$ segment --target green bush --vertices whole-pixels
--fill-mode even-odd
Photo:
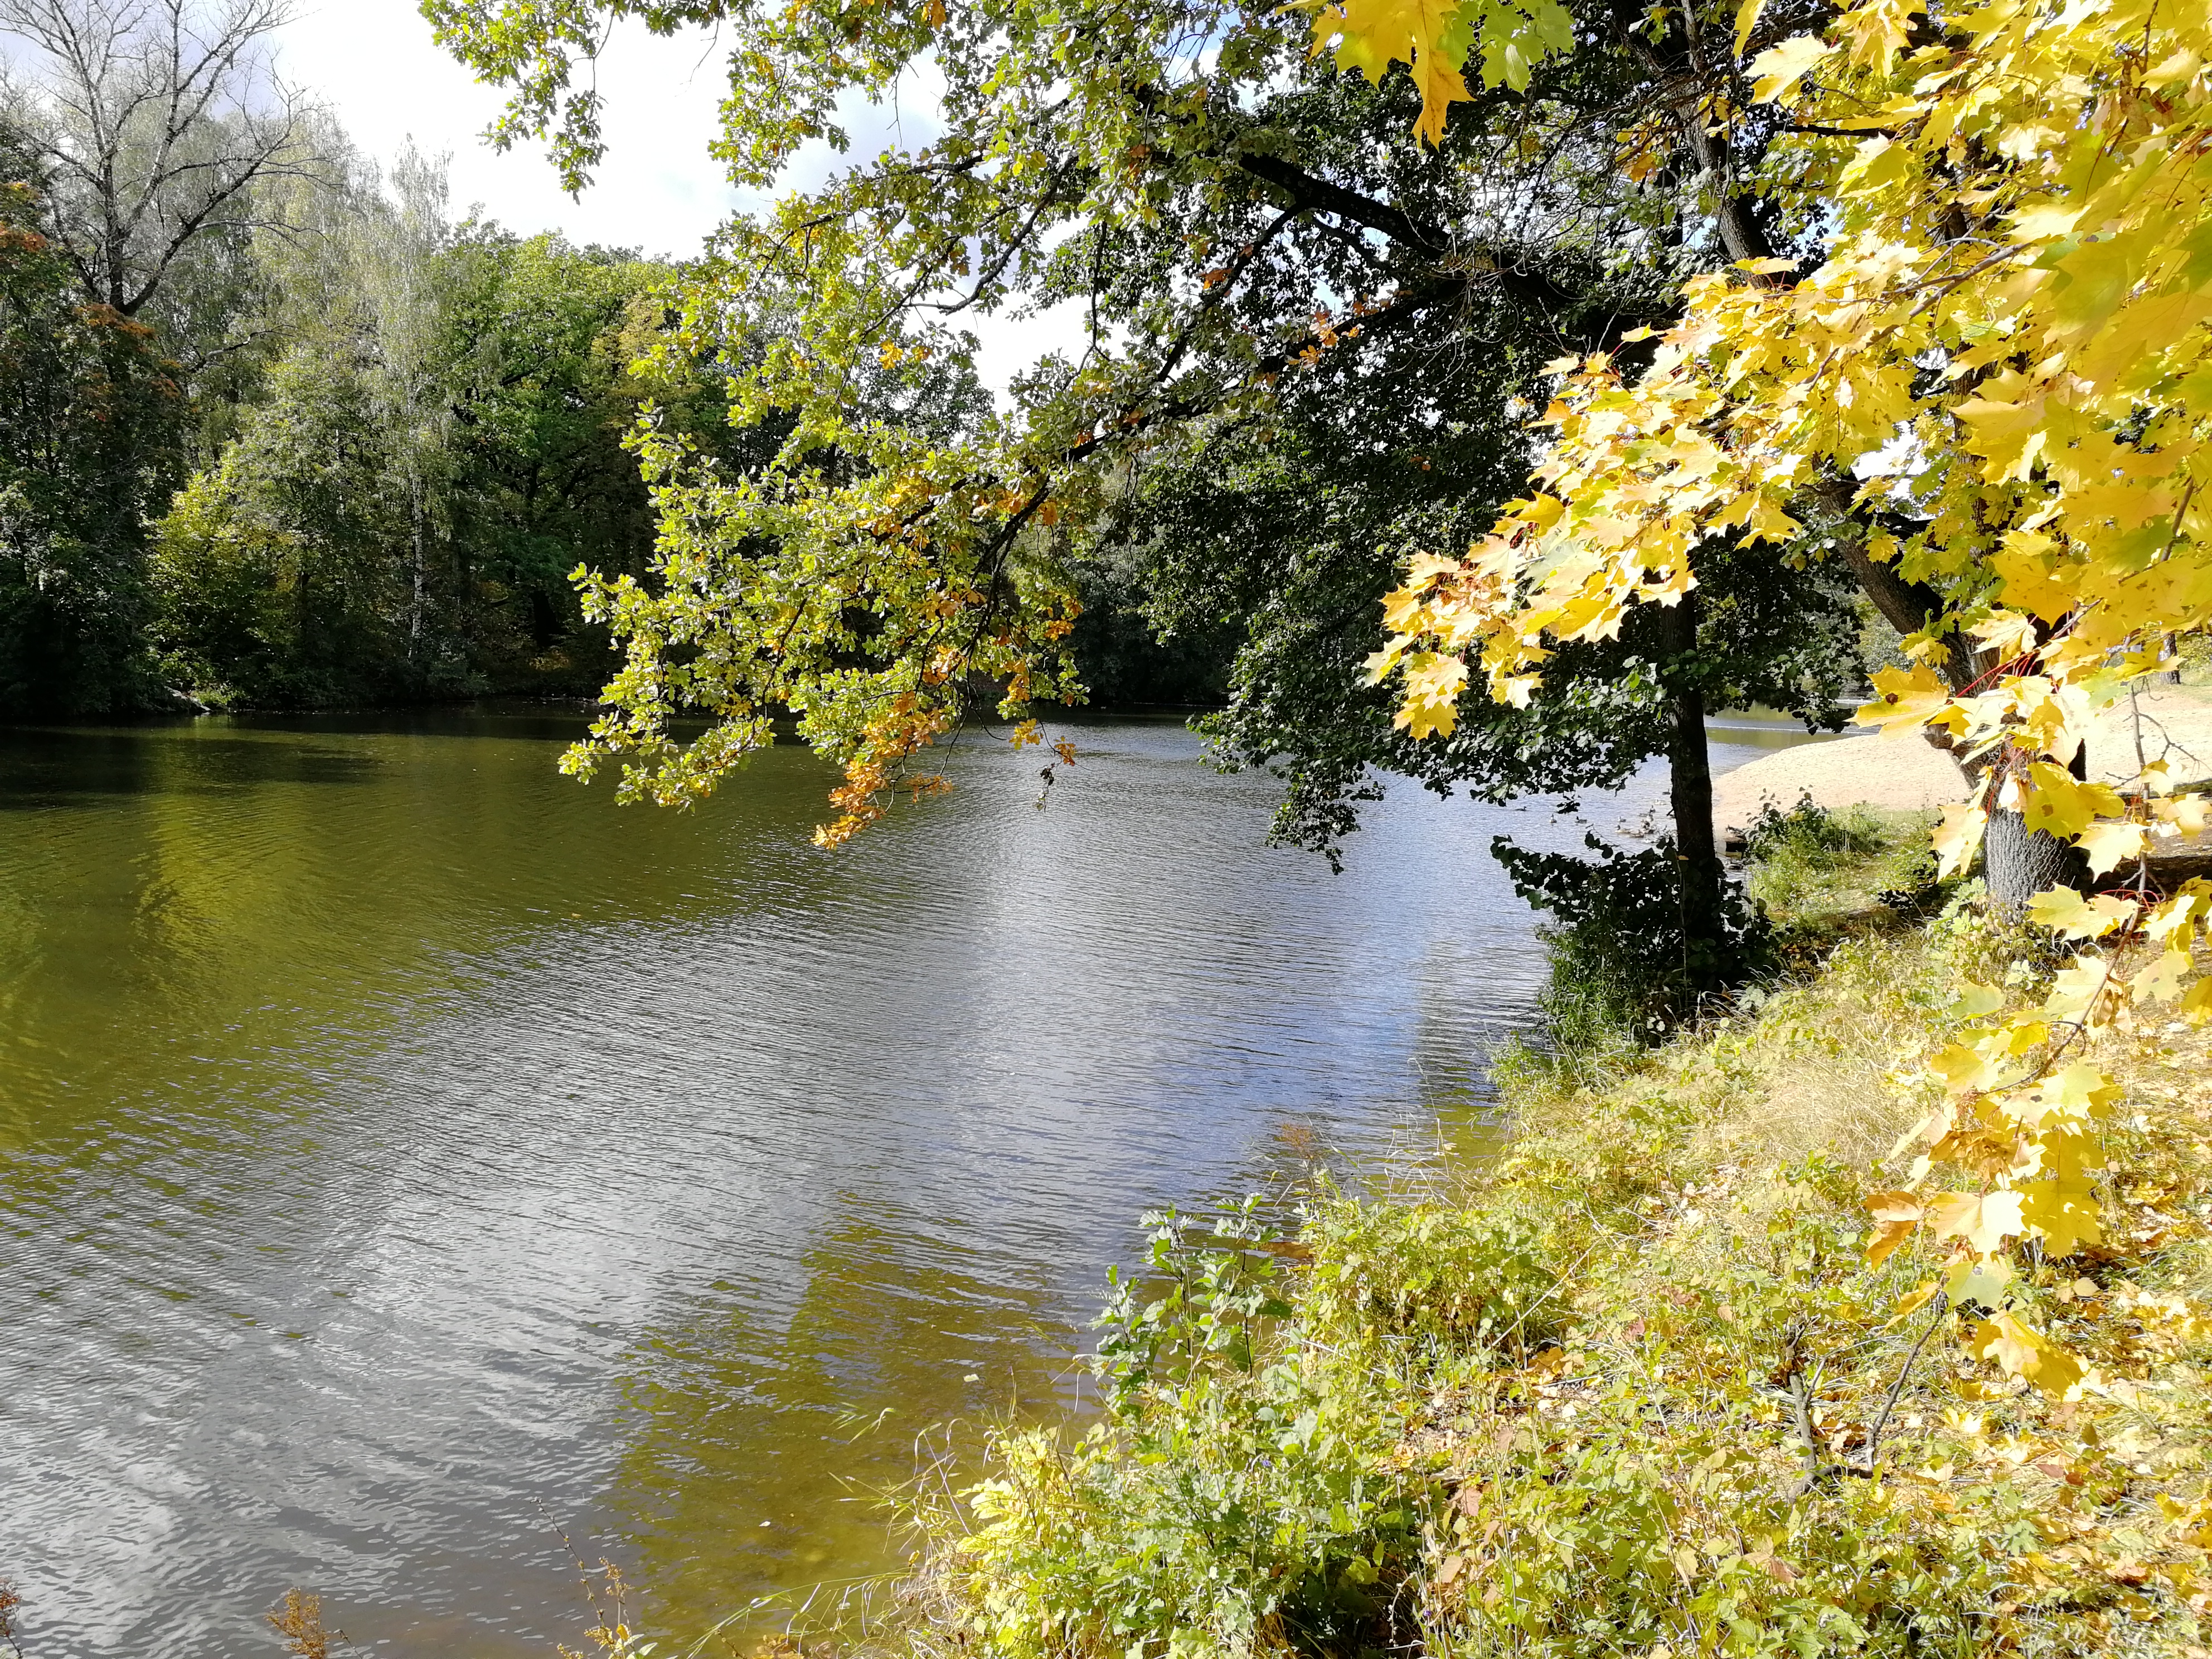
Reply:
[[[1655,1044],[1712,1011],[1711,988],[1741,985],[1770,966],[1769,927],[1735,882],[1724,883],[1717,937],[1693,941],[1684,935],[1681,879],[1673,839],[1664,836],[1653,847],[1627,854],[1586,835],[1589,857],[1523,849],[1499,836],[1491,848],[1521,897],[1553,919],[1540,933],[1550,960],[1550,984],[1541,1000],[1547,1043],[1564,1055]]]
[[[924,1528],[937,1538],[939,1583],[969,1633],[1011,1659],[1082,1654],[1180,1659],[1267,1651],[1352,1652],[1412,1638],[1410,1611],[1400,1593],[1420,1560],[1422,1525],[1434,1494],[1426,1479],[1393,1468],[1389,1454],[1407,1419],[1409,1382],[1405,1374],[1286,1330],[1273,1255],[1249,1204],[1206,1228],[1170,1213],[1152,1218],[1152,1272],[1136,1281],[1116,1276],[1098,1364],[1110,1414],[1079,1435],[1061,1428],[1007,1430],[990,1443],[991,1476],[967,1493],[963,1513],[925,1510]],[[1450,1295],[1429,1298],[1444,1316],[1463,1319],[1473,1304]],[[1371,1269],[1352,1267],[1357,1251],[1343,1257],[1353,1282],[1371,1283]]]
[[[1298,1304],[1304,1333],[1311,1339],[1350,1344],[1378,1337],[1523,1357],[1553,1339],[1565,1313],[1558,1278],[1543,1257],[1533,1230],[1517,1218],[1457,1209],[1339,1201],[1326,1206],[1310,1220],[1304,1237],[1313,1253]]]

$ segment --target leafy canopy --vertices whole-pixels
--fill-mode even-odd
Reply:
[[[621,757],[627,796],[694,801],[795,713],[801,737],[848,767],[833,842],[880,812],[905,764],[988,685],[1017,720],[1034,699],[1079,694],[1066,659],[1075,595],[1045,545],[1055,524],[1094,522],[1118,459],[1171,422],[1234,419],[1264,404],[1275,381],[1500,286],[1563,304],[1573,297],[1495,235],[1498,210],[1470,174],[1444,190],[1422,155],[1372,142],[1364,120],[1380,106],[1398,133],[1416,116],[1392,58],[1427,74],[1455,52],[1476,52],[1493,82],[1516,85],[1567,22],[1555,0],[1465,9],[1308,11],[1175,0],[1130,12],[1023,0],[866,6],[757,0],[428,0],[442,39],[477,70],[514,88],[502,137],[549,131],[569,182],[580,184],[599,154],[599,105],[573,76],[611,19],[716,31],[731,76],[718,152],[738,184],[769,189],[810,140],[846,149],[853,111],[916,85],[942,88],[905,143],[730,226],[692,276],[680,349],[720,361],[732,377],[732,419],[781,434],[774,460],[741,472],[705,465],[690,445],[652,431],[641,442],[663,527],[659,582],[592,582],[586,599],[629,653],[593,737],[570,757],[579,772]],[[1088,343],[1079,360],[1048,359],[1019,384],[1011,411],[956,394],[973,359],[965,317],[1066,301],[1083,306]],[[1316,52],[1330,40],[1381,88],[1332,72]],[[1466,82],[1431,73],[1427,131]],[[709,717],[704,736],[679,742],[671,722],[691,710]]]

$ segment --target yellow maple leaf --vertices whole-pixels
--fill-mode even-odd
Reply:
[[[2044,1079],[2036,1091],[2037,1113],[2026,1120],[2040,1128],[2055,1119],[2082,1122],[2104,1115],[2118,1099],[2119,1091],[2097,1066],[2086,1061],[2078,1061]]]
[[[1743,0],[1739,9],[1735,37],[1735,52],[1740,58],[1747,52],[1762,9],[1763,0]]]
[[[1749,67],[1754,80],[1753,96],[1757,101],[1778,101],[1787,97],[1814,67],[1834,53],[1837,48],[1815,35],[1797,35],[1758,55]]]
[[[2143,826],[2131,823],[2106,821],[2093,823],[2081,832],[2076,842],[2087,861],[2093,874],[2100,875],[2142,858],[2148,836]]]
[[[1954,1193],[1934,1195],[1927,1201],[1926,1216],[1936,1238],[1962,1237],[1979,1255],[1993,1255],[2008,1239],[2020,1236],[2025,1231],[2020,1194],[2006,1188],[1979,1194]]]
[[[2057,264],[2051,290],[2051,314],[2057,326],[2052,332],[2059,337],[2087,331],[2118,309],[2142,275],[2143,258],[2151,237],[2137,234],[2087,240]]]
[[[1378,85],[1391,61],[1405,61],[1422,95],[1423,107],[1415,131],[1422,141],[1433,146],[1442,142],[1449,106],[1469,95],[1458,66],[1446,57],[1442,44],[1458,9],[1458,0],[1341,0],[1341,3],[1321,11],[1314,19],[1314,51],[1321,51],[1335,38],[1334,61],[1340,70],[1357,70]]]
[[[2109,965],[2092,957],[2080,956],[2055,975],[2042,1011],[2053,1023],[2072,1023],[2094,1027],[2107,1023],[2118,1005],[2118,991]]]
[[[2149,966],[2134,975],[2130,985],[2130,994],[2136,1002],[2154,1004],[2172,1001],[2182,995],[2182,981],[2192,969],[2192,959],[2188,951],[2170,949],[2160,952]]]
[[[1949,1045],[1937,1052],[1929,1060],[1929,1068],[1943,1079],[1948,1090],[1954,1095],[1964,1095],[1989,1089],[1996,1083],[2002,1073],[2000,1063],[1978,1046],[1960,1043]]]
[[[1391,591],[1383,597],[1383,614],[1385,624],[1394,634],[1408,635],[1418,633],[1425,625],[1428,593],[1426,587],[1409,585]]]
[[[1406,659],[1406,698],[1393,723],[1420,739],[1433,735],[1449,735],[1455,725],[1457,697],[1468,676],[1465,663],[1455,658],[1433,653],[1420,653]]]
[[[2030,920],[2066,938],[2098,938],[2115,929],[2135,914],[2134,903],[2107,894],[2086,897],[2072,888],[2057,887],[2034,896],[2027,908]]]
[[[2008,1312],[2001,1312],[1977,1325],[1968,1339],[1968,1347],[1977,1357],[1993,1361],[2010,1375],[2024,1377],[2045,1393],[2063,1396],[2082,1380],[2085,1371],[2078,1360]]]
[[[2017,1181],[2014,1187],[2022,1195],[2022,1214],[2029,1231],[2042,1239],[2046,1257],[2063,1257],[2086,1245],[2101,1243],[2100,1208],[2094,1185],[2095,1174],[2105,1167],[2097,1140],[2078,1125],[2060,1125],[2056,1131],[2039,1134],[2028,1146],[2035,1167],[2034,1178]]]
[[[2063,768],[2047,761],[2033,761],[2027,767],[2021,809],[2028,828],[2069,839],[2080,835],[2100,817],[2118,817],[2124,809],[2117,792],[2108,784],[2077,781]]]
[[[1878,726],[1886,736],[1896,736],[1918,728],[1952,703],[1950,690],[1930,667],[1917,665],[1908,669],[1882,668],[1870,677],[1878,697],[1855,711],[1859,722]]]
[[[1873,1194],[1866,1202],[1875,1223],[1864,1244],[1866,1258],[1870,1265],[1879,1265],[1910,1236],[1923,1216],[1923,1205],[1918,1196],[1909,1192],[1897,1191]]]
[[[1988,821],[1988,811],[1978,804],[1954,804],[1942,808],[1942,819],[1931,836],[1932,844],[1939,857],[1939,875],[1948,878],[1968,866],[1981,846]]]

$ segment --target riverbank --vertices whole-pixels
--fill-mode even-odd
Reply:
[[[2197,1301],[2212,1276],[2212,1055],[2202,1030],[2144,1021],[2103,1043],[2123,1095],[2105,1120],[2106,1237],[2063,1262],[2033,1261],[2013,1289],[2013,1304],[2089,1365],[2061,1395],[2041,1395],[1969,1350],[1979,1316],[1914,1297],[1941,1265],[1917,1241],[1871,1267],[1862,1251],[1869,1187],[1895,1183],[1893,1145],[1937,1097],[1924,1063],[1960,1021],[1951,1000],[1961,981],[2000,977],[2011,954],[1963,901],[1919,923],[1874,899],[1897,848],[1812,882],[1820,915],[1798,922],[1819,969],[1654,1054],[1546,1057],[1516,1049],[1499,1068],[1514,1127],[1507,1157],[1442,1200],[1354,1204],[1316,1183],[1297,1242],[1164,1231],[1155,1264],[1165,1296],[1121,1304],[1105,1352],[1120,1409],[1094,1428],[1006,1431],[991,1444],[988,1479],[961,1497],[925,1492],[915,1507],[929,1549],[901,1644],[1022,1656],[1424,1650],[1431,1654],[2159,1653],[2201,1659],[2212,1589],[2207,1315]]]
[[[1838,741],[1780,749],[1714,779],[1715,822],[1724,838],[1746,828],[1765,803],[1787,810],[1802,798],[1831,811],[1861,804],[1895,812],[1931,811],[1960,799],[1964,787],[1955,763],[1914,733],[1893,739],[1862,732]],[[2143,761],[2167,760],[2177,782],[2212,778],[2212,689],[2179,685],[2157,687],[2099,717],[2092,725],[2088,742],[2090,775],[2117,785],[2133,780]]]

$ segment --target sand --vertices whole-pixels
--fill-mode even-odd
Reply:
[[[1960,799],[1964,793],[1960,774],[1953,761],[1916,734],[1895,738],[1867,733],[1776,750],[1715,780],[1716,821],[1723,832],[1742,827],[1769,799],[1785,809],[1807,794],[1823,807],[1837,808],[1861,803],[1888,810],[1929,810]],[[2212,698],[2203,688],[2167,686],[2140,696],[2144,757],[2169,759],[2177,781],[2212,778]],[[2134,726],[2125,705],[2105,715],[2092,727],[2088,744],[2092,775],[2116,783],[2132,778],[2136,769]]]

